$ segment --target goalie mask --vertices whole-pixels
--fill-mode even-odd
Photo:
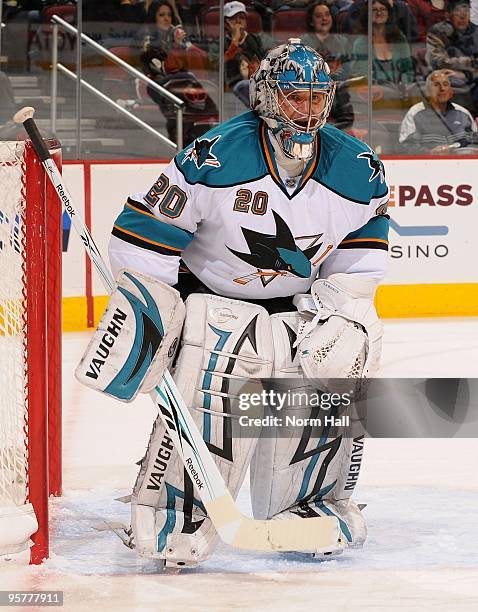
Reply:
[[[286,155],[293,159],[307,159],[312,156],[316,133],[325,123],[330,112],[335,90],[335,83],[330,76],[330,69],[322,57],[313,49],[302,44],[299,39],[289,39],[288,44],[281,45],[270,50],[250,79],[250,97],[251,107],[270,127]]]

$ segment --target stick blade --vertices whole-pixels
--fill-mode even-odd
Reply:
[[[339,522],[335,516],[325,516],[309,518],[296,518],[261,520],[255,520],[244,515],[239,511],[230,493],[227,490],[223,496],[204,503],[208,514],[223,541],[231,545],[242,549],[275,552],[298,552],[323,553],[341,550],[345,545],[341,538],[341,532]]]
[[[239,548],[254,548],[258,550],[281,552],[326,552],[343,548],[340,537],[340,528],[338,520],[333,516],[261,521],[255,521],[251,519],[246,519],[239,528],[232,543]]]
[[[336,517],[322,517],[259,521],[244,517],[232,540],[231,544],[236,547],[241,548],[275,552],[318,552],[322,553],[337,550],[343,548],[344,544],[341,539],[340,527]]]

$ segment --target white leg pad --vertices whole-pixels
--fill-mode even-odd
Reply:
[[[233,438],[231,424],[234,417],[231,411],[231,381],[252,378],[270,377],[272,371],[273,351],[269,315],[262,307],[240,301],[204,294],[193,294],[186,300],[186,315],[181,348],[174,374],[175,381],[219,468],[232,495],[236,496],[241,485],[256,443],[254,438]],[[167,564],[192,566],[209,557],[217,541],[217,535],[193,486],[174,450],[162,423],[158,418],[132,495],[132,526],[137,549],[142,555],[165,559]]]
[[[251,493],[254,518],[279,520],[293,517],[336,516],[340,523],[344,541],[350,546],[361,546],[366,536],[366,526],[362,515],[355,504],[349,500],[357,481],[363,452],[363,437],[358,426],[356,440],[349,436],[355,429],[353,411],[346,413],[342,407],[340,416],[348,414],[351,418],[351,428],[329,435],[330,427],[296,429],[295,436],[291,438],[291,428],[277,427],[275,437],[260,438],[251,463]],[[295,392],[316,394],[318,390],[313,382],[303,377],[297,354],[292,347],[303,319],[298,312],[275,315],[271,316],[275,351],[274,374],[276,390],[283,392],[290,390]],[[324,411],[310,406],[305,399],[302,405],[286,406],[280,411],[283,419],[287,414],[303,418],[316,418],[323,415]],[[338,551],[334,549],[316,551],[331,553]]]
[[[31,547],[32,543],[30,539],[33,534],[38,530],[38,524],[32,504],[25,504],[20,506],[16,506],[0,507],[0,555],[13,554],[18,553]]]

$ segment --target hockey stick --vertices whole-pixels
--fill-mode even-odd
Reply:
[[[341,546],[339,524],[336,517],[320,517],[277,520],[255,520],[241,514],[226,486],[225,482],[171,376],[167,369],[160,383],[151,394],[152,399],[157,407],[167,430],[182,461],[204,504],[208,515],[223,541],[238,548],[268,551],[325,551]],[[44,168],[84,245],[86,250],[102,279],[108,294],[114,290],[115,282],[77,209],[58,169],[33,119],[34,109],[26,106],[15,114],[14,121],[23,125]]]

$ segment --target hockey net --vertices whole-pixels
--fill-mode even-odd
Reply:
[[[61,489],[61,209],[54,190],[47,182],[43,170],[28,141],[0,142],[0,557],[17,554],[31,546],[30,562],[39,563],[49,555],[48,498],[50,494],[60,495]],[[60,164],[60,150],[57,142],[48,142],[56,161]]]

